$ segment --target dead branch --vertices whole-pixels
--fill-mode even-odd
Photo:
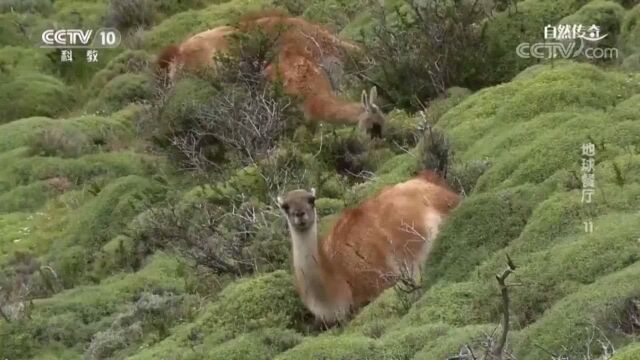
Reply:
[[[508,267],[500,274],[496,275],[496,279],[500,287],[502,299],[503,307],[502,332],[499,340],[492,349],[492,355],[494,359],[499,360],[503,359],[503,352],[507,339],[509,328],[510,319],[509,314],[509,304],[510,300],[509,298],[508,287],[506,284],[506,280],[510,274],[516,270],[516,266],[507,253],[507,263]]]

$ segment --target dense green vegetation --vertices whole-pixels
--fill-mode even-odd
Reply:
[[[411,45],[421,39],[383,38],[384,30],[407,36],[421,36],[408,2],[388,1],[381,10],[377,1],[317,0],[93,0],[0,0],[0,314],[0,359],[448,359],[466,345],[478,349],[499,326],[502,316],[500,290],[494,276],[505,268],[507,254],[518,267],[510,277],[511,321],[507,350],[521,360],[552,359],[552,354],[570,359],[604,359],[603,352],[615,349],[613,360],[640,360],[640,5],[624,0],[522,0],[515,9],[495,0],[494,15],[469,28],[485,46],[474,57],[452,46],[449,83],[443,90],[421,77],[429,71],[423,53],[441,50]],[[403,181],[438,159],[437,147],[446,143],[450,184],[466,196],[447,222],[424,269],[422,287],[411,295],[391,288],[344,326],[320,332],[297,296],[289,269],[289,242],[284,220],[275,205],[275,196],[294,188],[315,186],[322,233],[328,229],[342,208],[354,206],[385,186]],[[378,66],[364,71],[380,88],[388,115],[384,139],[373,141],[349,127],[306,124],[277,85],[239,83],[232,70],[221,80],[208,74],[185,77],[167,91],[154,78],[150,64],[161,47],[208,28],[232,23],[251,11],[276,8],[322,23],[344,36],[381,52],[390,43],[402,50],[376,53]],[[584,59],[541,61],[516,57],[517,43],[542,39],[545,24],[598,23],[608,35],[605,45],[620,49],[619,59],[591,63]],[[120,49],[101,51],[99,64],[87,64],[81,55],[71,64],[60,64],[58,52],[36,47],[41,31],[53,24],[120,28],[124,39]],[[241,146],[227,139],[203,137],[189,144],[190,131],[203,127],[204,113],[222,134],[236,108],[251,109],[258,92],[273,101],[274,112],[287,123],[264,129]],[[581,202],[582,144],[595,143],[595,193],[591,204]],[[372,84],[346,71],[343,96],[357,100],[356,93]],[[593,233],[585,232],[584,221],[592,221]],[[220,108],[233,90],[230,108]],[[347,64],[347,70],[360,69],[361,64]]]

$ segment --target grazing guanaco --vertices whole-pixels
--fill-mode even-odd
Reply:
[[[335,94],[331,81],[321,65],[325,58],[343,58],[345,52],[360,51],[359,47],[340,39],[321,26],[298,18],[279,15],[270,15],[262,17],[247,18],[239,23],[237,27],[222,26],[193,35],[179,45],[170,45],[159,54],[157,62],[159,69],[167,74],[170,80],[175,80],[180,69],[193,70],[205,67],[215,67],[215,55],[227,52],[230,46],[229,35],[258,29],[273,38],[275,51],[274,61],[265,67],[264,74],[272,81],[281,79],[286,93],[301,98],[301,107],[307,120],[356,125],[373,137],[380,137],[386,117],[376,104],[376,90],[374,86],[370,91],[369,96],[363,91],[361,102],[352,102],[341,99]]]
[[[418,281],[421,265],[428,256],[440,226],[451,210],[458,205],[460,199],[458,195],[447,188],[446,184],[436,173],[425,171],[413,179],[388,187],[356,208],[345,210],[326,237],[320,241],[317,232],[317,217],[315,207],[315,190],[294,190],[276,199],[287,220],[292,242],[293,264],[296,286],[304,303],[317,319],[327,323],[340,322],[375,298],[385,289],[393,285],[401,276],[408,275]]]

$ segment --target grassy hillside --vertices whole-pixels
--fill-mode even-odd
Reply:
[[[508,280],[511,303],[507,350],[520,360],[567,359],[608,359],[603,352],[616,350],[612,360],[640,360],[640,6],[633,1],[519,0],[516,13],[500,9],[482,26],[489,68],[470,58],[463,77],[436,97],[420,99],[427,107],[416,113],[399,79],[389,79],[383,59],[367,75],[390,90],[384,109],[389,112],[383,140],[372,141],[348,126],[309,126],[276,87],[267,91],[285,124],[272,130],[279,136],[255,138],[242,146],[200,138],[197,156],[188,157],[174,141],[202,124],[199,109],[211,110],[233,90],[240,106],[253,106],[251,89],[203,76],[186,76],[169,91],[162,91],[151,73],[153,57],[161,47],[208,28],[232,23],[250,11],[277,8],[322,23],[356,42],[376,37],[380,19],[378,2],[330,0],[217,0],[155,1],[0,0],[0,313],[0,359],[450,359],[467,345],[478,351],[498,328],[503,315],[497,275],[507,266],[507,254],[518,267]],[[342,208],[356,205],[385,186],[406,180],[438,159],[437,147],[448,148],[450,183],[466,197],[447,222],[424,269],[420,290],[409,294],[391,288],[342,327],[319,332],[293,288],[286,224],[275,204],[275,197],[290,189],[315,186],[322,231],[326,231]],[[542,38],[543,25],[574,22],[603,24],[621,55],[615,62],[521,59],[514,54],[518,43]],[[125,38],[120,48],[101,52],[98,64],[85,63],[81,51],[73,64],[60,64],[57,51],[36,48],[42,30],[54,24],[119,27]],[[582,203],[582,144],[595,143],[595,192],[592,203]],[[348,73],[341,95],[354,99],[369,83]],[[409,7],[402,1],[384,3],[395,27]],[[228,130],[223,107],[213,129],[221,133]],[[137,3],[139,11],[118,11],[116,4]],[[425,130],[427,124],[445,138],[444,142]],[[584,221],[593,223],[593,232],[585,232]]]

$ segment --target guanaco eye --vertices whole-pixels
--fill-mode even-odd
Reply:
[[[314,206],[315,204],[315,197],[311,196],[312,197],[309,197],[308,201],[311,206]]]
[[[285,203],[281,205],[281,207],[284,211],[288,213],[289,209],[289,205],[286,203]]]

